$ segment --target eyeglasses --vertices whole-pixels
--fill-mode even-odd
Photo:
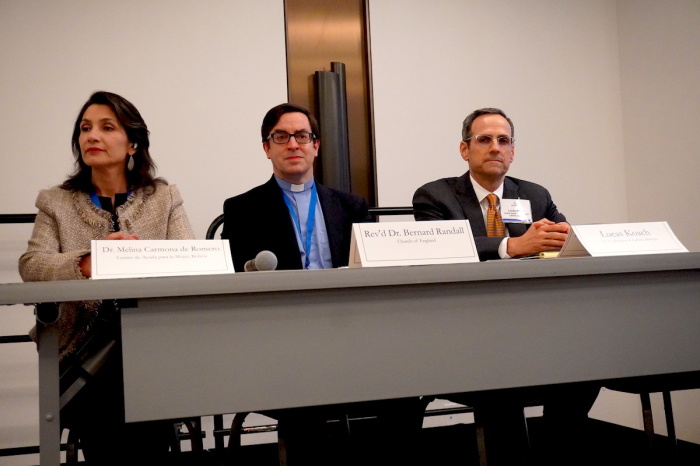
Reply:
[[[311,143],[315,139],[315,135],[311,132],[299,131],[295,133],[290,133],[283,131],[276,131],[267,137],[268,141],[271,139],[274,143],[279,144],[287,144],[290,140],[293,136],[297,143],[302,144],[307,144]]]
[[[475,135],[471,137],[464,140],[466,141],[473,140],[478,146],[488,147],[492,145],[494,138],[497,142],[498,146],[509,147],[515,142],[514,138],[506,136],[497,136],[497,137],[489,135]]]

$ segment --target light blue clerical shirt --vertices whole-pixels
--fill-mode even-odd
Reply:
[[[275,177],[278,184],[283,191],[285,202],[289,210],[301,255],[302,267],[310,269],[332,268],[332,263],[326,227],[321,207],[316,192],[314,178],[302,185],[294,185],[279,178]],[[306,236],[310,229],[311,237]]]

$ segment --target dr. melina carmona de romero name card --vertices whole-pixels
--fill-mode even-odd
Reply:
[[[234,273],[228,240],[93,240],[91,246],[92,279],[153,277]]]

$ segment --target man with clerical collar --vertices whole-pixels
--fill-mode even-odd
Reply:
[[[473,233],[480,261],[519,257],[562,248],[571,227],[553,202],[547,189],[537,184],[506,176],[515,154],[513,123],[502,110],[495,108],[483,108],[470,113],[463,122],[460,149],[461,156],[468,164],[469,171],[459,177],[445,178],[428,183],[418,189],[413,196],[414,216],[416,220],[447,220],[468,219]],[[454,394],[446,396],[451,400],[474,407],[475,420],[482,426],[490,465],[509,465],[532,461],[531,453],[525,447],[528,443],[523,411],[523,405],[537,400],[544,405],[543,417],[545,434],[542,463],[547,464],[579,464],[588,452],[590,445],[586,444],[588,413],[600,389],[600,385],[581,383],[562,386],[523,388],[468,394]]]
[[[372,221],[366,202],[362,197],[323,186],[314,180],[313,163],[318,154],[320,144],[318,122],[307,109],[286,102],[269,110],[265,116],[261,128],[262,146],[273,167],[273,175],[268,182],[240,195],[227,199],[224,204],[224,223],[221,238],[229,239],[235,271],[244,271],[245,263],[264,250],[271,251],[278,259],[277,269],[316,269],[348,266],[352,224]]]
[[[277,270],[318,269],[348,266],[352,227],[353,223],[372,222],[365,198],[323,186],[314,180],[313,165],[320,146],[318,120],[306,109],[286,102],[269,110],[263,119],[261,133],[263,150],[272,164],[273,176],[266,183],[225,201],[222,239],[229,239],[234,267],[237,272],[244,271],[246,263],[262,251],[271,251],[278,259]],[[278,434],[284,439],[286,461],[292,465],[326,465],[338,455],[326,440],[327,419],[337,419],[348,411],[358,410],[376,413],[383,427],[382,436],[392,438],[419,430],[422,414],[416,416],[414,406],[421,402],[416,398],[358,403],[351,406],[337,405],[267,411],[263,413],[279,420]],[[405,422],[403,413],[407,413],[417,426]],[[394,443],[390,443],[391,448],[386,454],[395,456]]]

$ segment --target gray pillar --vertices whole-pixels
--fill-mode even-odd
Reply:
[[[315,77],[318,101],[317,105],[320,129],[321,146],[320,150],[321,180],[324,185],[340,190],[350,192],[350,168],[347,111],[347,101],[345,85],[345,68],[343,63],[334,62],[330,64],[332,71],[315,71]]]

